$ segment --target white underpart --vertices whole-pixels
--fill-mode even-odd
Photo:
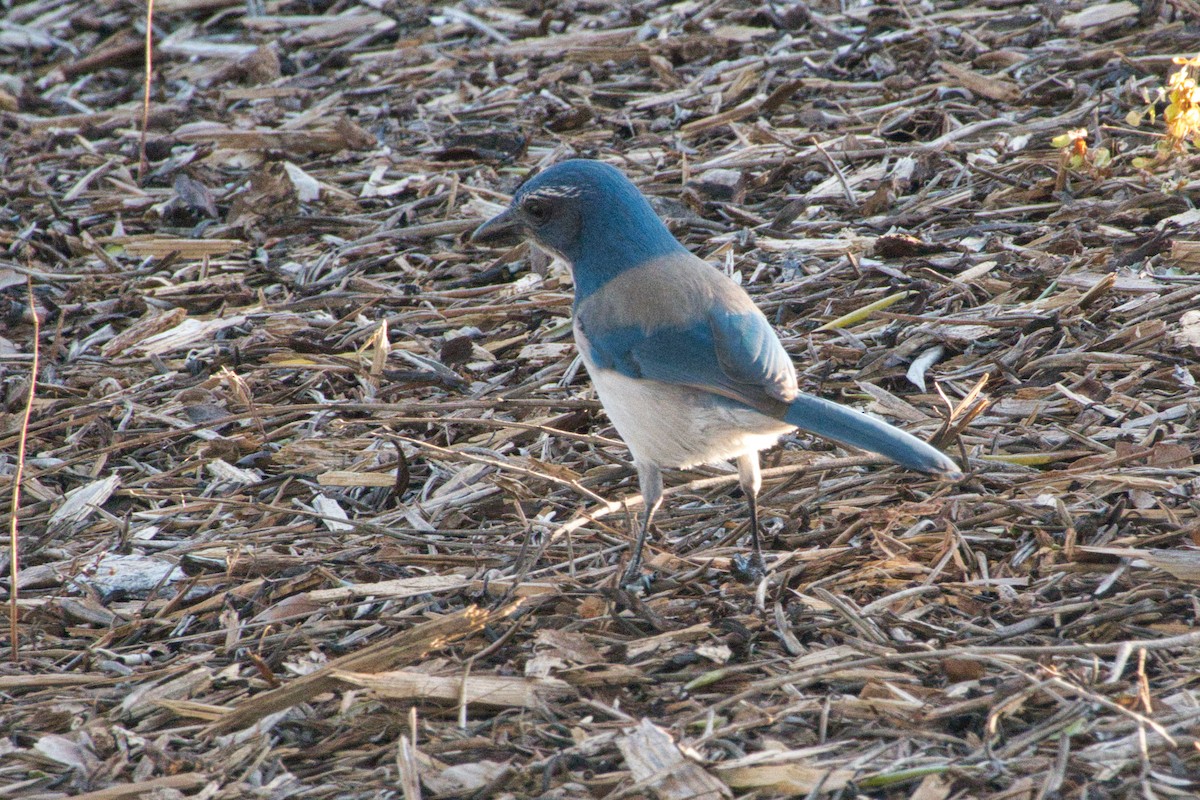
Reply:
[[[605,410],[636,461],[671,468],[686,468],[702,464],[728,460],[771,447],[782,434],[795,430],[793,426],[750,409],[733,408],[723,398],[704,392],[655,381],[632,379],[612,370],[596,369],[584,347],[584,360]]]

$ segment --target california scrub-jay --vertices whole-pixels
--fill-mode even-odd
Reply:
[[[953,461],[930,445],[889,424],[846,407],[799,392],[795,368],[770,324],[746,292],[720,271],[689,252],[678,242],[636,187],[618,169],[598,161],[569,160],[548,168],[522,185],[506,210],[476,228],[471,241],[485,244],[523,234],[569,264],[576,289],[573,307],[575,340],[605,410],[632,453],[644,502],[640,528],[625,578],[627,584],[639,576],[643,544],[664,490],[661,471],[736,458],[741,486],[748,500],[755,573],[766,573],[760,546],[756,501],[762,483],[758,453],[795,428],[884,456],[906,467],[951,478],[962,475]]]

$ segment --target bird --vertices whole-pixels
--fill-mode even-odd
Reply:
[[[643,501],[636,539],[621,585],[639,585],[645,540],[663,497],[663,471],[733,460],[748,507],[753,561],[738,563],[752,578],[767,575],[761,547],[757,501],[762,482],[759,453],[796,429],[883,456],[907,468],[954,480],[962,476],[957,464],[942,452],[905,431],[857,410],[799,391],[796,369],[770,322],[739,284],[680,244],[637,187],[617,168],[599,160],[571,159],[556,163],[523,182],[504,211],[480,224],[469,237],[472,244],[495,245],[526,238],[569,265],[574,283],[572,322],[576,345],[607,415],[631,453]]]

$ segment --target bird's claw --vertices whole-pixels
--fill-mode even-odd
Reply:
[[[740,581],[753,584],[762,580],[767,575],[767,567],[760,553],[752,553],[750,554],[740,554],[733,557],[731,565],[733,575]]]
[[[648,594],[651,586],[657,578],[657,573],[651,571],[647,572],[643,572],[635,565],[635,569],[627,569],[621,578],[620,587],[626,591],[636,594]]]

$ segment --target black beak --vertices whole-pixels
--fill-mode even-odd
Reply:
[[[523,231],[523,226],[514,211],[510,208],[483,223],[473,231],[469,240],[474,243],[487,245],[504,243],[509,241],[516,242]]]

